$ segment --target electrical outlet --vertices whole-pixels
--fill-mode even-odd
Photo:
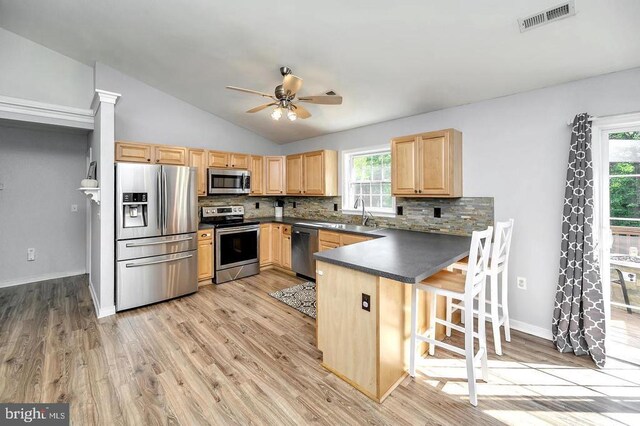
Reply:
[[[0,190],[4,190],[4,184],[2,183],[0,183]]]
[[[441,208],[439,207],[435,207],[434,210],[433,217],[436,218],[441,218]]]
[[[78,205],[74,204],[72,204],[71,207],[71,212],[78,212]]]
[[[35,248],[28,248],[27,251],[27,261],[35,261]]]
[[[293,209],[297,208],[297,204],[294,200],[294,202],[292,202],[292,208],[295,208]]]
[[[333,205],[333,211],[338,211],[338,205],[339,204],[335,203]]]
[[[527,282],[526,278],[522,277],[517,277],[517,285],[518,289],[525,290],[527,289]]]
[[[370,295],[362,293],[362,300],[361,305],[362,309],[366,311],[370,311]]]
[[[258,209],[260,208],[260,203],[258,202],[255,203],[255,208]]]

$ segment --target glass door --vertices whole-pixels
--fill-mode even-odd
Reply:
[[[608,217],[606,221],[604,230],[606,246],[602,253],[607,257],[601,265],[607,269],[602,271],[603,279],[608,296],[609,310],[610,314],[607,326],[607,351],[609,356],[626,361],[640,364],[640,286],[638,282],[640,273],[640,128],[631,128],[610,130],[602,133],[602,142],[606,142],[607,150],[606,174],[608,186],[602,189],[609,191],[602,200],[607,202]]]
[[[216,229],[216,269],[223,269],[258,262],[259,226],[254,226],[248,226],[233,228],[228,228]]]

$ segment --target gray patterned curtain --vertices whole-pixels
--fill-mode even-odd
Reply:
[[[604,343],[605,337],[605,318],[602,286],[593,238],[594,196],[594,185],[591,146],[591,127],[588,113],[581,113],[576,116],[573,122],[565,192],[563,215],[560,266],[552,328],[554,343],[560,352],[573,352],[577,355],[589,354],[598,367],[603,367],[606,359]]]

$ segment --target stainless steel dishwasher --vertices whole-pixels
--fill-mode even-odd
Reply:
[[[318,229],[313,227],[303,226],[305,225],[294,224],[292,228],[292,268],[294,272],[305,277],[315,280],[315,260],[313,255],[318,249]]]

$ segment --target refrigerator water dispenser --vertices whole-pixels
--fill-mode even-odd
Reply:
[[[123,226],[124,228],[143,227],[147,226],[148,210],[147,197],[147,193],[124,193],[122,203],[124,221]]]

